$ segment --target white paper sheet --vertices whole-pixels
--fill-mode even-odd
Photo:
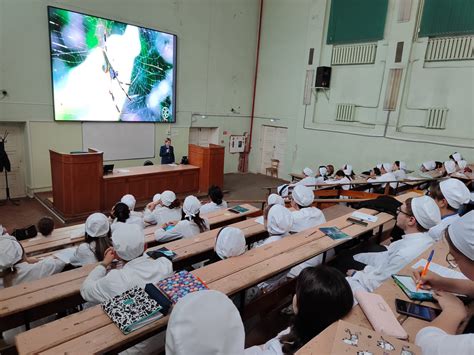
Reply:
[[[435,263],[431,262],[429,267],[429,271],[431,271],[439,275],[447,278],[462,279],[467,279],[467,277],[465,276],[460,272],[448,268]],[[411,267],[414,269],[422,268],[426,265],[427,261],[426,259],[421,259]]]
[[[372,222],[376,222],[378,218],[378,217],[367,214],[360,212],[356,211],[352,213],[352,217],[363,220],[363,221]]]
[[[256,217],[255,222],[260,224],[263,225],[264,225],[264,218],[265,217],[261,216],[257,218]]]
[[[67,264],[69,264],[71,259],[73,256],[77,248],[78,247],[70,247],[72,248],[63,249],[53,254],[53,255]]]

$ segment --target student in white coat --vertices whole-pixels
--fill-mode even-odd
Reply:
[[[223,193],[221,189],[217,186],[213,185],[208,189],[208,195],[211,201],[210,202],[203,205],[200,209],[200,214],[202,215],[223,209],[227,209],[227,202],[223,200]]]
[[[450,160],[454,161],[456,163],[462,160],[463,160],[463,159],[460,153],[456,152],[455,152],[449,156]]]
[[[245,345],[245,332],[241,317],[236,307],[226,295],[218,291],[212,290],[204,290],[187,294],[177,302],[172,311],[170,316],[166,333],[166,355],[232,355],[243,354]]]
[[[222,228],[217,235],[214,249],[216,254],[221,260],[237,256],[244,254],[247,249],[246,245],[246,241],[244,233],[238,228],[228,226]]]
[[[161,195],[160,193],[156,193],[153,197],[151,202],[147,204],[143,213],[143,218],[145,223],[152,224],[156,224],[156,222],[155,217],[153,212],[156,207],[157,206],[161,204]]]
[[[395,161],[393,165],[392,166],[392,171],[398,181],[406,179],[407,177],[406,171],[407,167],[405,162],[403,161]]]
[[[145,227],[144,225],[143,218],[135,215],[131,215],[129,207],[125,203],[119,202],[112,208],[111,215],[114,219],[111,225],[111,229],[112,233],[113,233],[118,225],[125,224],[133,224],[137,225],[143,229]]]
[[[337,170],[333,178],[331,179],[326,180],[326,183],[331,184],[345,184],[340,186],[344,190],[349,190],[351,187],[350,183],[351,179],[345,174],[343,170]]]
[[[209,230],[210,229],[208,221],[200,216],[201,203],[196,197],[191,195],[186,197],[184,201],[181,219],[179,222],[170,222],[163,224],[162,228],[155,230],[155,240],[162,243],[183,238],[190,238],[198,234]]]
[[[429,189],[430,195],[435,201],[440,209],[441,215],[441,222],[437,225],[431,228],[428,233],[435,241],[441,240],[447,227],[456,220],[460,218],[458,212],[462,205],[470,202],[470,190],[458,179],[451,178],[449,179],[432,183]]]
[[[428,235],[427,231],[441,221],[440,211],[436,203],[431,197],[425,196],[407,199],[403,205],[399,207],[396,224],[405,232],[402,239],[392,243],[387,247],[387,251],[371,253],[364,253],[355,255],[354,259],[359,262],[367,265],[363,270],[359,271],[351,269],[347,271],[348,280],[353,290],[362,289],[372,293],[378,286],[392,275],[398,272],[411,262],[434,243],[433,239]]]
[[[389,183],[391,188],[394,189],[397,187],[397,180],[396,176],[392,173],[392,165],[389,163],[383,163],[380,169],[381,175],[382,176],[372,177],[367,180],[369,182],[378,182],[382,183],[381,186],[382,189],[386,187],[387,183],[387,182],[392,181]]]
[[[465,306],[456,296],[449,292],[464,294],[474,298],[474,212],[473,210],[452,223],[448,228],[446,238],[451,256],[450,262],[459,267],[460,271],[469,279],[451,279],[442,277],[429,271],[424,277],[420,276],[421,269],[415,272],[415,281],[421,281],[423,288],[436,290],[435,296],[442,310],[441,314],[426,327],[421,329],[416,336],[415,343],[422,348],[423,355],[442,355],[446,354],[467,355],[474,353],[474,334],[455,335],[461,322],[465,320],[467,315]]]
[[[33,257],[27,257],[22,246],[14,237],[7,234],[0,235],[0,276],[3,281],[3,287],[8,287],[31,281],[38,280],[52,275],[61,272],[66,264],[62,261],[54,257],[49,257],[39,260]]]
[[[434,161],[427,161],[422,163],[420,168],[421,172],[425,172],[432,171],[436,169],[436,162]]]
[[[449,160],[444,162],[442,167],[440,168],[439,169],[440,174],[441,173],[443,177],[449,176],[454,173],[456,172],[457,168],[456,162],[452,160]]]
[[[295,185],[304,185],[309,187],[313,189],[314,191],[315,187],[315,184],[323,183],[324,182],[324,178],[320,176],[314,178],[314,174],[313,170],[306,166],[303,170],[303,174],[305,177],[299,181],[294,184]]]
[[[178,221],[181,219],[182,212],[181,209],[181,203],[173,191],[166,190],[161,194],[159,199],[155,202],[148,204],[145,213],[145,222],[153,224],[162,225],[169,222]]]
[[[269,237],[264,240],[262,244],[260,242],[258,246],[265,245],[270,243],[281,239],[286,236],[288,236],[293,223],[293,217],[290,211],[285,207],[281,205],[271,205],[266,208],[264,215],[264,225],[269,235]]]
[[[110,224],[108,219],[103,213],[94,213],[88,217],[85,223],[85,243],[80,244],[76,249],[74,254],[70,260],[70,264],[77,267],[102,261],[106,250],[112,246],[111,239]]]
[[[136,216],[142,218],[143,216],[143,214],[134,210],[136,205],[136,198],[131,194],[126,194],[121,198],[120,202],[125,203],[129,208],[131,217],[132,216]]]
[[[296,292],[293,298],[293,307],[295,315],[289,327],[281,332],[274,338],[262,345],[250,347],[245,350],[244,355],[273,355],[294,354],[303,346],[333,323],[344,317],[351,311],[353,304],[353,295],[350,287],[341,272],[336,269],[323,265],[304,269],[298,277],[296,284]]]
[[[312,190],[304,186],[296,186],[291,197],[291,205],[296,211],[292,212],[293,219],[293,223],[290,231],[296,233],[317,226],[326,222],[326,219],[321,210],[315,207],[311,207],[314,199],[314,194]],[[292,278],[297,277],[304,268],[321,264],[324,256],[321,254],[294,267],[290,271],[287,276]],[[328,251],[330,257],[334,256],[334,250]]]
[[[173,271],[171,262],[166,258],[162,257],[155,260],[144,254],[145,242],[144,232],[139,226],[131,224],[123,224],[118,226],[112,235],[112,241],[113,247],[107,250],[102,261],[91,272],[85,280],[81,288],[81,294],[85,301],[97,304],[102,303],[136,286],[144,288],[147,283],[155,283],[162,279],[171,275]],[[153,337],[142,342],[127,350],[126,353],[134,354],[149,353],[156,350],[159,345],[158,335]],[[122,269],[116,269],[110,270],[107,274],[107,269],[115,258],[124,262]]]
[[[272,193],[274,194],[270,194],[267,199],[267,206],[272,205],[278,204],[284,206],[285,206],[285,202],[283,198],[280,195],[276,194]]]

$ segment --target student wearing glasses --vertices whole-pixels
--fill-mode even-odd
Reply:
[[[424,355],[433,355],[450,354],[465,355],[474,353],[474,334],[466,334],[456,335],[458,327],[467,315],[466,309],[462,302],[453,293],[463,294],[474,298],[474,211],[471,211],[451,224],[446,231],[446,238],[449,248],[447,259],[453,266],[457,266],[468,279],[455,279],[445,278],[429,271],[425,276],[421,277],[421,271],[416,271],[413,276],[416,282],[421,281],[422,288],[435,290],[435,297],[442,310],[441,314],[426,327],[420,330],[416,337],[416,344],[421,347]]]
[[[396,223],[404,232],[402,239],[390,244],[385,252],[365,253],[354,255],[355,260],[366,265],[363,270],[358,271],[353,269],[347,271],[348,280],[353,290],[362,289],[372,292],[384,281],[407,265],[433,244],[434,240],[427,233],[429,229],[439,223],[441,219],[439,209],[435,202],[431,197],[425,196],[407,199],[403,205],[399,207]]]

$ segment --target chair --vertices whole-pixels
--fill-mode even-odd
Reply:
[[[266,168],[266,174],[267,176],[269,171],[270,172],[270,176],[274,176],[278,178],[278,170],[280,161],[277,159],[271,159],[271,166]]]
[[[149,159],[148,161],[147,159],[144,163],[144,166],[150,166],[155,164],[151,161]]]
[[[15,229],[12,234],[17,240],[23,240],[35,237],[37,236],[37,230],[35,225],[31,225],[31,226],[24,228],[19,229]]]

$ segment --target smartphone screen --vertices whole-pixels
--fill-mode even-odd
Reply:
[[[403,314],[424,320],[428,321],[432,321],[434,319],[440,314],[441,310],[426,306],[424,306],[410,302],[404,301],[405,300],[396,299],[396,306],[397,312]]]

